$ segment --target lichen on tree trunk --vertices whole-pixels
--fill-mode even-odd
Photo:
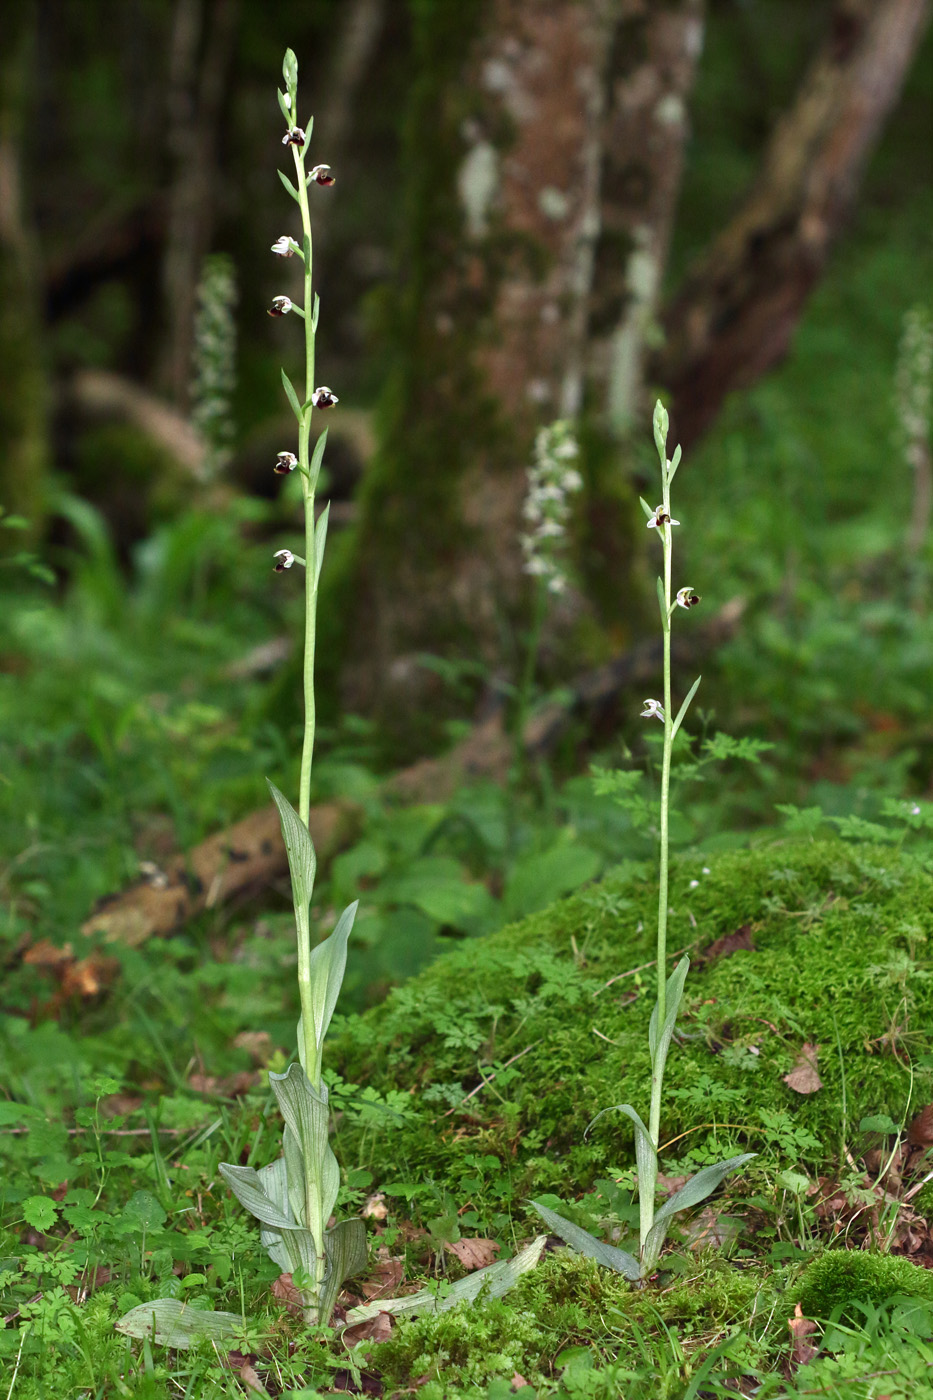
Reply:
[[[605,69],[616,11],[614,0],[553,4],[498,0],[456,7],[412,0],[416,77],[406,118],[404,231],[398,281],[382,307],[394,362],[380,412],[380,445],[363,487],[349,604],[345,701],[411,731],[413,709],[443,714],[437,680],[417,664],[424,651],[481,661],[491,673],[514,677],[529,596],[518,539],[528,463],[537,426],[582,407],[593,254],[598,227],[600,127],[605,97]],[[586,590],[601,570],[591,564],[581,572],[583,585],[553,617],[545,652],[556,672],[568,653],[604,654],[608,644]],[[588,556],[607,548],[602,571],[610,576],[616,617],[638,553],[633,540],[603,544],[596,531],[607,472],[593,472],[580,535]]]

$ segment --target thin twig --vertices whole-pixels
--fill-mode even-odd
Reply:
[[[449,1116],[459,1109],[465,1103],[490,1084],[497,1076],[501,1069],[507,1068],[520,1059],[532,1049],[542,1042],[539,1040],[526,1047],[508,1060],[497,1070],[487,1077],[482,1079],[480,1084],[476,1086],[455,1105],[439,1117],[443,1118]],[[432,1123],[439,1120],[435,1118]]]
[[[632,976],[639,972],[656,966],[658,959],[653,959],[625,972],[616,975],[591,994],[595,997],[619,980]],[[667,960],[671,960],[679,957],[686,953],[692,945],[687,945],[678,951],[667,954]]]

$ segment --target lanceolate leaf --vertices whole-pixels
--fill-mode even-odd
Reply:
[[[641,1275],[640,1263],[633,1255],[601,1241],[587,1231],[565,1219],[555,1212],[534,1201],[530,1202],[551,1231],[580,1253],[621,1274],[632,1282],[638,1280]]]
[[[287,191],[298,204],[300,200],[298,192],[293,184],[283,171],[279,170],[278,173],[281,181]]]
[[[670,622],[666,601],[663,582],[659,576],[656,580],[657,595],[662,624],[666,632]]]
[[[286,95],[279,90],[277,94],[280,109],[285,119],[289,126],[291,125],[291,115],[286,100]]]
[[[281,375],[283,386],[290,404],[297,419],[300,422],[302,418],[302,410],[295,390],[286,372],[282,368]]]
[[[188,1349],[202,1340],[219,1341],[243,1331],[247,1321],[241,1314],[197,1309],[177,1299],[165,1298],[142,1304],[130,1310],[115,1325],[116,1330],[130,1337],[153,1340],[160,1344],[176,1349]]]
[[[311,319],[312,329],[312,333],[316,333],[319,317],[319,312],[320,306],[318,293],[314,293]],[[310,263],[310,239],[306,239],[307,246],[306,253],[306,261]]]
[[[329,517],[330,502],[328,501],[316,523],[315,530],[315,539],[314,584],[315,592],[318,588],[323,561]]]
[[[347,1324],[353,1326],[386,1311],[396,1315],[436,1313],[447,1311],[462,1302],[473,1302],[482,1292],[491,1297],[500,1297],[512,1287],[522,1275],[538,1263],[546,1242],[546,1235],[541,1235],[511,1259],[502,1261],[476,1271],[452,1285],[444,1298],[426,1290],[403,1298],[381,1300],[352,1309],[347,1315]]]
[[[748,1153],[739,1155],[700,1170],[677,1192],[656,1211],[653,1227],[646,1238],[643,1254],[646,1271],[653,1266],[660,1254],[671,1218],[674,1214],[697,1204],[706,1198],[717,1188],[728,1173],[738,1169],[754,1158],[758,1154]]]
[[[651,519],[654,515],[654,511],[642,497],[639,497],[639,501],[647,519]]]
[[[665,1022],[659,1038],[658,1031],[658,1006],[657,1001],[649,1022],[649,1048],[653,1072],[663,1075],[664,1065],[675,1026],[678,1012],[690,963],[689,956],[684,956],[669,977],[666,986]]]
[[[320,1049],[330,1023],[341,987],[346,966],[347,944],[359,903],[355,901],[345,909],[329,937],[312,949],[310,957],[310,971],[315,1038]]]
[[[672,729],[672,738],[675,736],[686,715],[690,704],[698,688],[702,678],[699,676],[692,686],[679,710],[674,722]]]
[[[673,458],[670,460],[668,472],[668,485],[672,482],[677,469],[680,463],[682,454],[682,449],[679,443],[674,452]]]
[[[316,441],[309,468],[310,488],[313,492],[316,486],[319,475],[328,432],[326,427],[321,433]]]
[[[300,936],[307,940],[309,927],[309,907],[312,894],[316,870],[316,858],[312,841],[307,828],[287,799],[271,781],[267,781],[279,813],[283,837],[286,848],[290,871],[295,912]]]
[[[592,1121],[587,1130],[605,1112],[618,1111],[622,1112],[631,1119],[635,1127],[635,1142],[639,1192],[640,1232],[643,1241],[650,1227],[653,1217],[654,1190],[657,1177],[657,1153],[649,1131],[637,1111],[630,1104],[621,1104],[603,1110]]]

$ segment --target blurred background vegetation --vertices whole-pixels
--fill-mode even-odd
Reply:
[[[286,45],[296,49],[314,159],[334,167],[336,186],[314,192],[319,379],[338,392],[324,467],[332,521],[322,605],[320,803],[339,801],[342,824],[316,912],[326,930],[333,907],[363,892],[358,934],[369,954],[347,985],[360,1004],[444,947],[544,904],[652,844],[630,811],[593,792],[590,763],[652,765],[639,702],[658,690],[652,557],[636,498],[656,491],[649,410],[660,393],[686,457],[677,481],[681,575],[704,599],[682,622],[681,689],[703,670],[695,742],[718,729],[771,744],[751,767],[732,761],[684,793],[677,838],[687,847],[734,843],[775,822],[775,804],[873,822],[888,800],[929,797],[933,759],[930,562],[931,41],[925,0],[680,0],[277,0],[5,0],[0,79],[0,840],[4,959],[21,971],[4,996],[7,1015],[42,1014],[54,961],[34,949],[70,943],[79,961],[106,943],[100,924],[80,932],[96,902],[141,879],[157,889],[172,861],[266,804],[265,776],[294,785],[301,723],[298,578],[271,573],[271,552],[298,539],[299,497],[271,468],[276,452],[295,446],[278,372],[301,370],[295,323],[265,316],[272,296],[293,290],[292,268],[268,250],[295,222],[275,172],[283,149],[274,89]],[[264,967],[271,990],[249,1018],[291,1043],[277,966],[289,949],[285,871],[268,868],[257,887],[283,913],[255,923],[256,884],[237,900],[210,899],[145,961],[127,938],[103,950],[122,962],[125,1014],[154,1015],[146,998],[181,996],[172,1017],[207,1015],[200,1044],[225,1045]],[[576,419],[584,484],[567,540],[573,585],[546,617],[525,765],[517,774],[508,740],[533,603],[517,537],[535,430],[562,415]],[[184,1002],[179,974],[216,957],[212,1010]]]

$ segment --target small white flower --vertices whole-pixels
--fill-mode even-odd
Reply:
[[[293,553],[287,549],[278,550],[274,555],[275,562],[274,567],[275,572],[282,572],[287,569],[291,568],[295,561],[295,557]]]
[[[689,888],[693,889],[698,887],[700,882],[696,879],[689,880]]]
[[[556,595],[564,593],[567,587],[566,580],[560,573],[554,573],[549,580],[547,586],[549,591]]]
[[[641,717],[652,718],[657,718],[663,722],[664,718],[664,713],[663,708],[660,702],[649,698],[644,701],[645,707],[641,713]]]
[[[289,297],[284,295],[274,297],[268,312],[269,316],[278,317],[286,315],[292,310],[293,303]]]
[[[661,528],[664,524],[679,525],[680,522],[672,518],[666,513],[662,504],[657,507],[654,513],[647,523],[647,528]]]
[[[315,408],[324,409],[334,406],[339,402],[338,397],[326,386],[320,386],[311,394],[311,403]]]
[[[284,475],[290,473],[298,465],[298,458],[289,450],[278,453],[273,469],[276,474]]]
[[[678,590],[676,597],[676,603],[683,608],[688,609],[695,606],[700,603],[701,599],[690,586],[686,586]]]
[[[281,235],[271,247],[271,251],[279,256],[286,257],[292,257],[297,250],[297,246],[291,238],[286,235]]]
[[[916,816],[921,814],[921,809],[919,805],[915,803],[911,808],[911,814]]]
[[[708,867],[702,867],[701,872],[702,874],[707,875],[711,873],[710,868]]]

